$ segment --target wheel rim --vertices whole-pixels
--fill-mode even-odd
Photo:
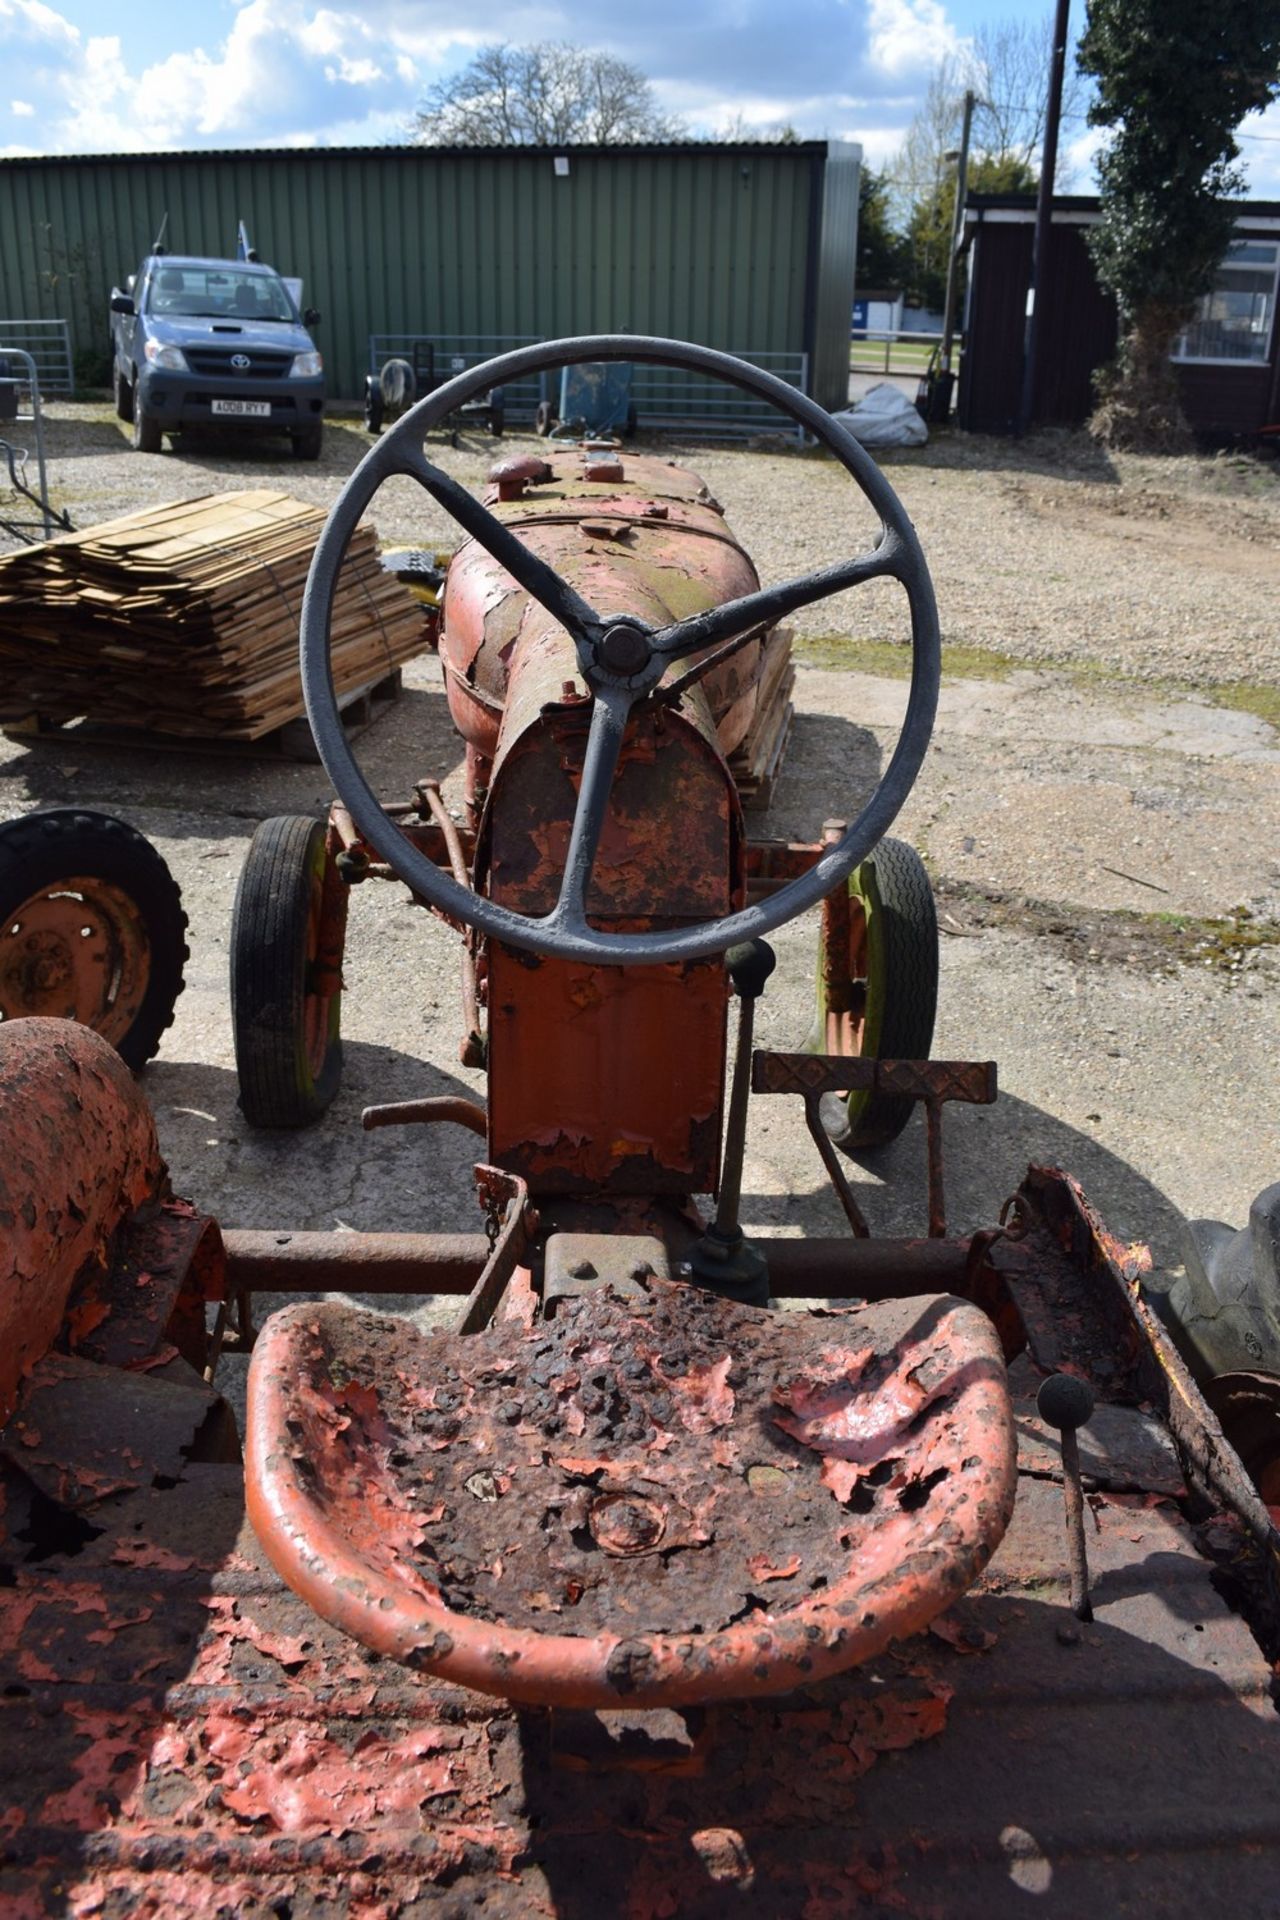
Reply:
[[[825,1007],[824,1049],[827,1054],[845,1057],[860,1057],[863,1053],[868,1021],[870,966],[868,919],[865,903],[851,897],[848,951],[848,978],[851,985],[849,1007],[838,1010]]]
[[[138,1017],[151,977],[151,952],[146,932],[131,898],[122,890],[101,878],[76,876],[37,892],[6,916],[0,929],[0,1014],[4,1019],[37,1016],[69,1018],[92,1028],[112,1045],[119,1045]]]

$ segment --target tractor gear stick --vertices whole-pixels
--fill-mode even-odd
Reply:
[[[724,962],[741,1004],[716,1220],[689,1251],[689,1274],[696,1285],[742,1304],[768,1306],[770,1297],[767,1262],[759,1247],[745,1238],[738,1220],[750,1085],[755,1002],[776,966],[776,954],[765,941],[757,939],[728,949]]]
[[[1089,1580],[1084,1527],[1084,1508],[1077,1431],[1092,1415],[1094,1403],[1093,1392],[1085,1381],[1073,1375],[1057,1373],[1042,1382],[1037,1397],[1037,1410],[1042,1421],[1060,1431],[1065,1511],[1070,1571],[1070,1595],[1073,1614],[1082,1622],[1092,1622],[1093,1614],[1089,1593]]]

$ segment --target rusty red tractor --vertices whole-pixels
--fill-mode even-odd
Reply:
[[[549,1912],[713,1915],[754,1884],[770,1914],[898,1910],[913,1887],[956,1916],[1019,1911],[1046,1847],[1008,1811],[987,1844],[984,1823],[1026,1788],[1026,1734],[970,1719],[951,1755],[875,1794],[871,1761],[939,1733],[955,1686],[910,1639],[972,1589],[1009,1644],[985,1669],[992,1700],[1035,1695],[1028,1606],[1073,1648],[1091,1616],[1085,1521],[1123,1604],[1144,1556],[1194,1557],[1184,1519],[1151,1511],[1191,1486],[1264,1615],[1278,1541],[1270,1515],[1141,1290],[1142,1251],[1114,1241],[1065,1174],[1034,1167],[987,1230],[947,1234],[941,1130],[945,1104],[995,1099],[993,1064],[931,1061],[933,925],[912,857],[883,840],[926,752],[940,676],[935,600],[913,528],[886,481],[838,423],[771,377],[705,349],[622,336],[523,349],[453,381],[398,422],[347,483],[318,547],[302,620],[311,726],[339,797],[327,822],[271,822],[245,870],[235,931],[237,1036],[245,1111],[272,1125],[314,1120],[335,1090],[345,902],[350,885],[394,874],[463,936],[464,1057],[487,1068],[487,1095],[369,1109],[366,1125],[462,1123],[485,1142],[475,1176],[487,1230],[471,1235],[229,1232],[170,1195],[146,1107],[94,1035],[39,1022],[0,1031],[6,1074],[37,1116],[23,1165],[0,1165],[0,1209],[19,1224],[0,1351],[13,1538],[36,1541],[7,1596],[38,1633],[11,1724],[62,1731],[21,1796],[15,1888],[48,1899],[50,1846],[91,1808],[94,1911],[149,1911],[148,1873],[171,1911],[425,1912]],[[425,458],[425,432],[483,388],[557,366],[616,357],[723,376],[778,404],[836,455],[877,512],[875,544],[804,577],[765,589],[697,480],[661,463],[591,448],[505,462],[481,504]],[[902,734],[880,784],[853,821],[808,846],[749,839],[728,764],[777,621],[827,593],[887,576],[910,606],[914,671]],[[345,543],[381,481],[413,476],[461,525],[438,636],[451,709],[467,750],[466,822],[454,822],[430,778],[399,808],[382,806],[352,760],[327,673],[327,620]],[[738,1219],[750,1095],[797,1099],[848,1218],[848,1236],[751,1244]],[[834,1149],[892,1139],[915,1104],[924,1107],[929,1231],[916,1240],[873,1237]],[[813,1052],[756,1051],[752,1011],[774,964],[765,934],[822,902],[821,1029]],[[1118,1863],[1099,1911],[1133,1907],[1140,1844],[1062,1817],[1066,1914],[1085,1910],[1098,1850]],[[458,1295],[452,1327],[429,1331],[324,1294]],[[1083,1501],[1079,1428],[1096,1400],[1108,1438],[1088,1486],[1125,1492],[1118,1519]],[[244,1456],[212,1381],[221,1357],[250,1350]],[[1161,1695],[1149,1647],[1135,1679],[1111,1648],[1114,1700]],[[947,1615],[932,1646],[960,1659],[998,1636]],[[305,1295],[255,1327],[256,1293]],[[95,1695],[92,1642],[123,1686]],[[1096,1737],[1063,1733],[1069,1771]],[[1114,1730],[1082,1678],[1106,1755]],[[17,1187],[46,1196],[26,1220]]]

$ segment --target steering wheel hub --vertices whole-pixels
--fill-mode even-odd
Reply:
[[[599,663],[611,674],[629,678],[641,672],[649,663],[651,657],[650,636],[635,623],[628,621],[620,621],[609,627],[598,643],[596,651]]]

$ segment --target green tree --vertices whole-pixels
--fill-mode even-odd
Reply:
[[[421,144],[467,146],[598,144],[661,141],[683,137],[684,126],[659,112],[649,81],[640,70],[607,54],[555,41],[526,46],[496,43],[482,47],[462,72],[430,89],[416,115],[413,136]]]
[[[1173,341],[1210,285],[1235,225],[1229,198],[1244,190],[1234,132],[1246,115],[1265,106],[1280,85],[1280,6],[1264,0],[1089,0],[1078,64],[1098,83],[1090,123],[1112,130],[1112,139],[1098,161],[1102,218],[1089,236],[1099,279],[1117,297],[1122,337],[1116,361],[1100,378],[1095,428],[1113,447],[1174,448],[1188,439],[1169,353]]]
[[[902,290],[909,270],[909,254],[904,236],[893,228],[890,210],[890,188],[883,176],[870,167],[863,167],[860,177],[855,285],[860,294],[865,289]]]
[[[949,247],[952,239],[955,207],[956,177],[954,167],[948,162],[931,189],[912,207],[907,236],[908,267],[906,286],[909,303],[938,313],[944,305]],[[1019,155],[1008,152],[1000,154],[978,153],[969,160],[967,190],[968,194],[1035,193],[1039,181],[1035,169]]]

